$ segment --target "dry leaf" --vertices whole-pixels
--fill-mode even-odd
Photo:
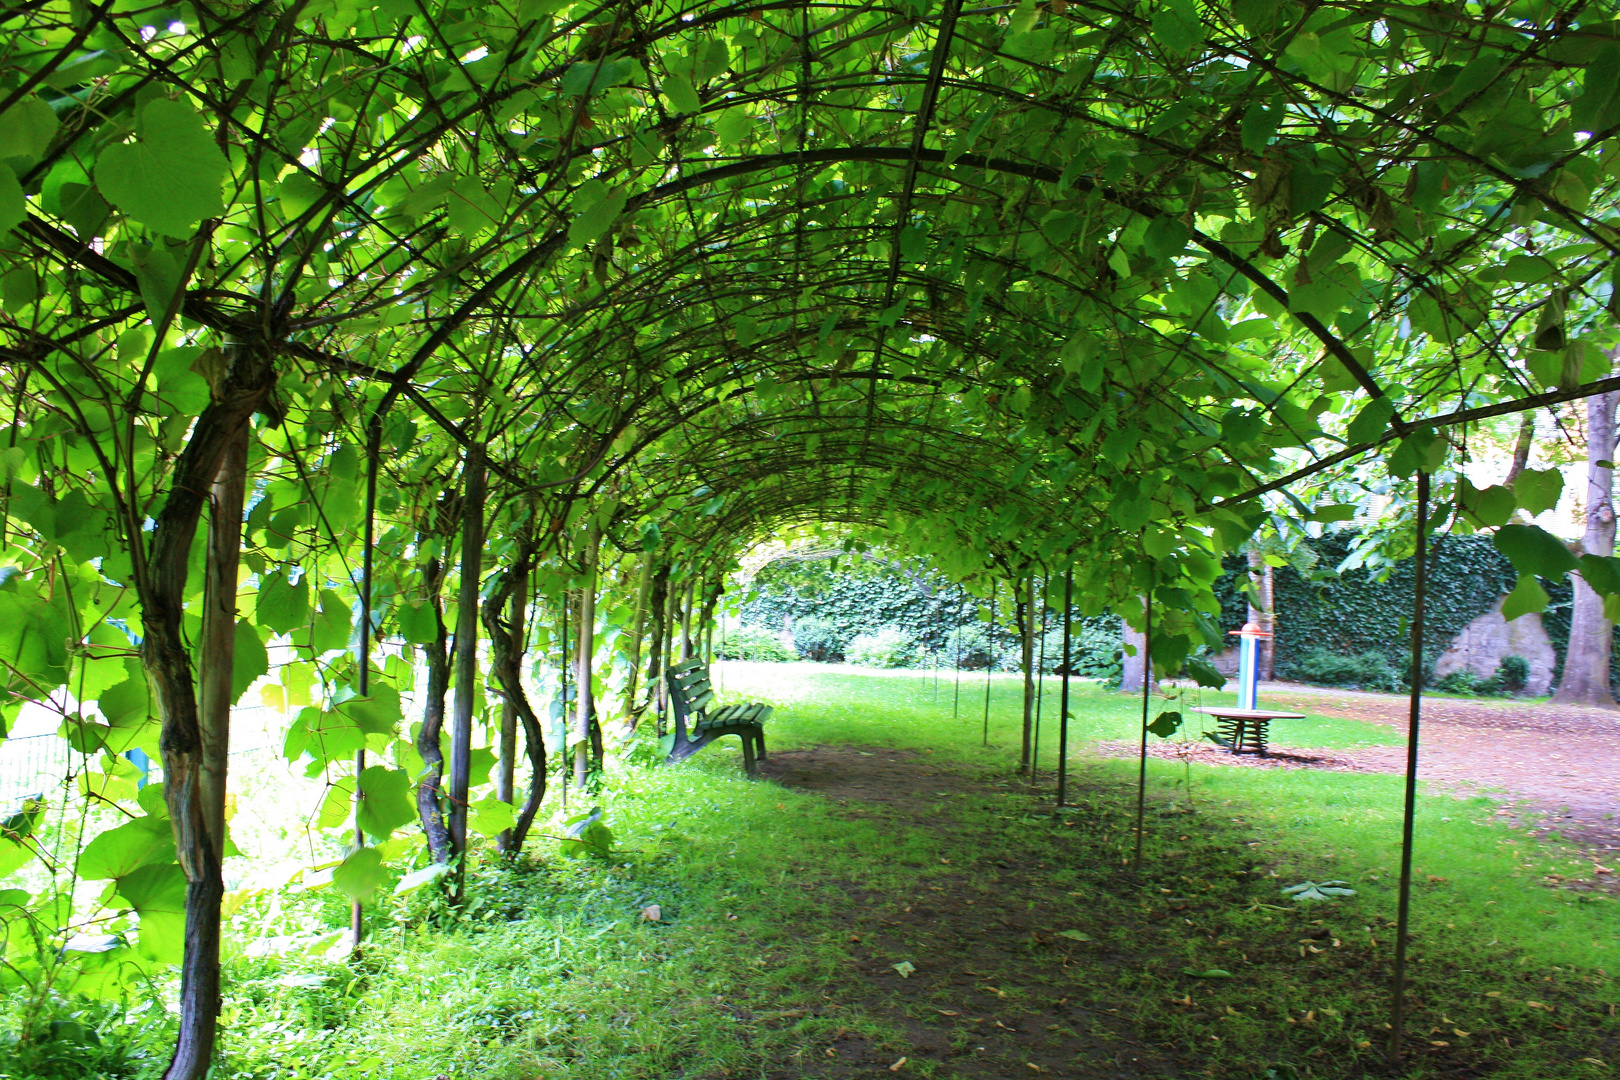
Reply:
[[[657,904],[651,904],[641,910],[641,918],[646,921],[655,922],[661,921],[661,906]]]
[[[887,1068],[892,1072],[898,1072],[906,1065],[908,1058],[903,1056]]]
[[[909,978],[917,969],[913,964],[908,961],[904,961],[890,966],[903,978]]]

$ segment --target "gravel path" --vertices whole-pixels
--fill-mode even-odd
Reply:
[[[1498,814],[1511,819],[1522,818],[1536,833],[1554,832],[1599,854],[1603,864],[1620,873],[1620,712],[1539,702],[1424,698],[1418,775],[1429,787],[1468,795],[1485,794],[1505,804]],[[1231,755],[1211,745],[1160,743],[1150,751],[1157,757],[1178,758],[1185,751],[1201,763],[1280,768],[1326,768],[1338,771],[1399,773],[1405,771],[1406,747],[1382,746],[1345,749],[1278,747],[1268,759]],[[1285,684],[1265,684],[1260,695],[1264,706],[1376,723],[1393,728],[1404,737],[1408,728],[1408,699],[1404,696]],[[1287,736],[1284,726],[1273,728],[1273,739]],[[1120,744],[1116,749],[1134,754],[1137,748]]]

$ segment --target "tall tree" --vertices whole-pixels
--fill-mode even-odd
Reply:
[[[1555,702],[1616,708],[1610,682],[1613,624],[1605,610],[1605,601],[1578,573],[1572,576],[1574,599],[1569,639],[1562,674],[1553,698]],[[1613,457],[1616,446],[1616,408],[1620,401],[1620,390],[1588,397],[1586,438],[1588,459],[1585,507],[1585,530],[1580,544],[1583,554],[1611,557],[1614,553],[1616,526],[1613,498]]]

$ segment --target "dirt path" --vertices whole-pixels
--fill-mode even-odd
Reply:
[[[1048,1076],[1087,1080],[1254,1080],[1271,1075],[1363,1080],[1390,1075],[1382,1052],[1394,924],[1386,914],[1278,904],[1275,863],[1262,838],[1237,821],[1211,822],[1151,799],[1143,870],[1130,869],[1133,806],[1129,786],[1102,776],[1076,777],[1073,806],[1057,814],[1019,778],[937,760],[923,752],[853,745],[774,753],[761,770],[770,781],[822,795],[852,817],[937,840],[901,889],[840,881],[837,920],[799,932],[830,934],[855,962],[812,1010],[824,1040],[785,1059],[760,1061],[760,1080],[847,1080],[907,1075],[959,1080]],[[1437,1080],[1472,1080],[1497,1073],[1524,1056],[1616,1060],[1620,1046],[1611,1018],[1567,972],[1504,962],[1481,996],[1475,969],[1498,958],[1460,951],[1414,968],[1409,1020],[1414,1074]],[[1522,996],[1536,1009],[1501,1007]]]
[[[1620,713],[1592,708],[1512,701],[1424,698],[1419,776],[1432,787],[1466,795],[1487,795],[1505,804],[1500,816],[1525,823],[1537,836],[1553,832],[1592,851],[1601,864],[1620,874]],[[1336,771],[1400,773],[1405,771],[1406,750],[1403,745],[1334,749],[1282,746],[1267,759],[1236,757],[1208,743],[1182,747],[1160,743],[1152,749],[1153,756],[1175,758],[1187,753],[1198,763],[1284,768],[1324,768]],[[1296,710],[1384,725],[1406,736],[1409,702],[1405,696],[1269,683],[1261,689],[1265,707]],[[1138,749],[1119,742],[1100,744],[1102,752],[1134,756]],[[1273,740],[1288,738],[1287,728],[1280,722],[1272,731]]]
[[[773,1080],[886,1076],[904,1058],[896,1073],[982,1080],[1042,1075],[1107,1080],[1199,1075],[1143,1039],[1116,1009],[1083,1005],[1069,969],[1074,943],[1054,936],[1075,902],[1063,887],[1053,884],[1050,864],[995,856],[975,858],[972,852],[1008,850],[952,814],[940,812],[941,799],[984,799],[986,788],[1007,787],[1006,776],[980,776],[932,764],[925,753],[872,747],[820,746],[807,750],[772,753],[761,772],[776,783],[818,793],[860,815],[930,829],[964,854],[951,860],[962,868],[931,875],[913,897],[881,895],[851,882],[848,939],[862,960],[845,995],[907,1034],[906,1045],[880,1044],[844,1028],[817,1060],[772,1073]],[[916,964],[916,971],[902,977],[893,966],[904,961]],[[1137,958],[1116,958],[1121,970]]]

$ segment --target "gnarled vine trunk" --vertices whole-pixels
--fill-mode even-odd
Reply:
[[[509,853],[520,852],[543,800],[546,789],[546,755],[542,727],[522,685],[521,674],[523,655],[523,618],[528,599],[528,583],[536,548],[531,531],[525,530],[510,565],[498,576],[483,604],[483,620],[490,643],[491,671],[504,699],[504,707],[523,728],[526,754],[532,770],[532,780],[524,805],[517,811],[515,824],[500,849]],[[509,802],[515,795],[509,780],[505,797]]]
[[[437,863],[448,863],[452,852],[442,804],[441,785],[444,769],[442,734],[451,666],[449,635],[443,617],[442,593],[446,572],[442,561],[435,556],[426,560],[423,570],[435,627],[435,638],[423,646],[426,668],[423,716],[416,740],[416,748],[426,767],[416,789],[417,809],[431,857]]]
[[[137,579],[143,627],[141,658],[162,727],[160,743],[165,770],[164,795],[176,841],[176,856],[187,881],[179,1031],[165,1080],[199,1080],[211,1066],[221,1005],[219,961],[225,788],[235,624],[236,567],[240,549],[250,419],[272,389],[275,374],[269,349],[239,344],[229,349],[227,366],[214,388],[211,403],[198,418],[170,480],[168,496],[155,521],[149,555]],[[205,584],[201,695],[183,629],[189,560],[204,505],[212,502]]]

